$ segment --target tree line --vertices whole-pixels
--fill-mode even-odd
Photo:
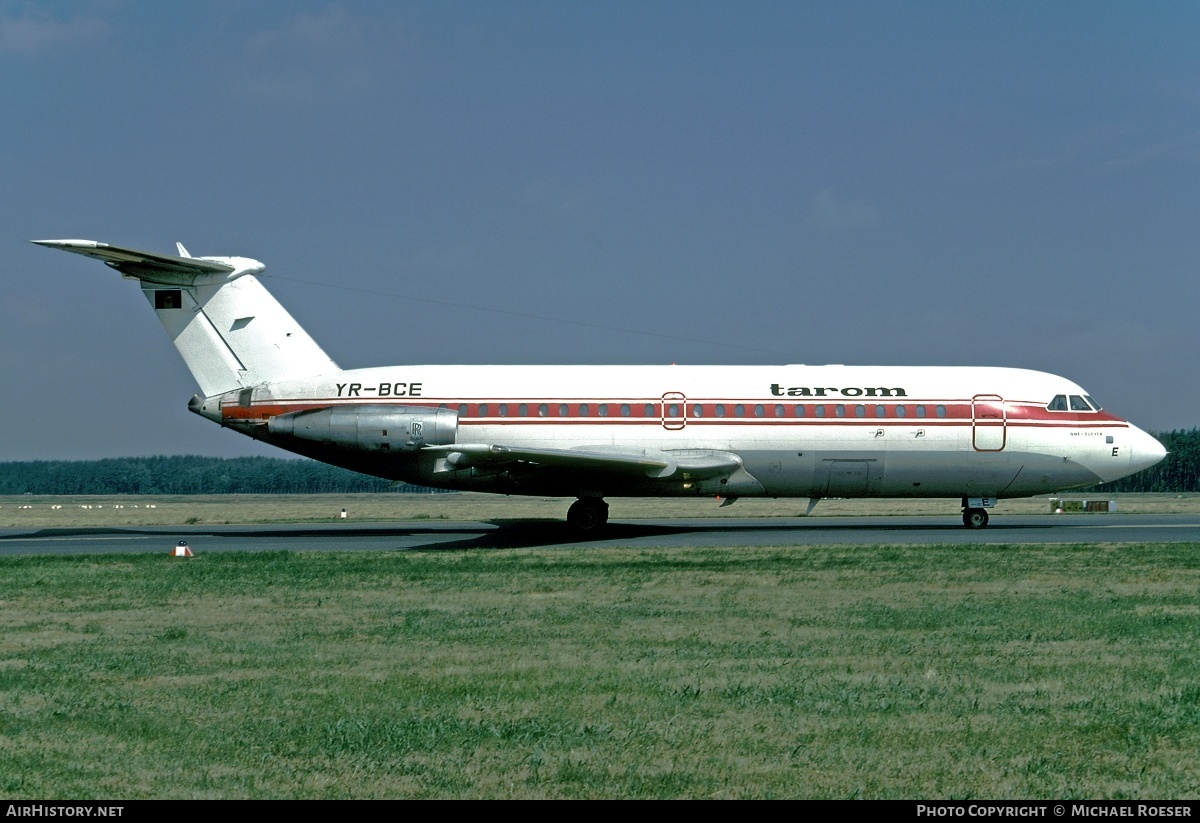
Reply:
[[[310,460],[263,457],[221,458],[193,456],[160,456],[100,459],[87,461],[41,461],[0,463],[0,495],[13,495],[184,494],[283,494],[385,492],[431,492],[427,488],[391,482]]]
[[[263,457],[220,458],[193,456],[160,456],[79,461],[41,461],[0,463],[0,495],[189,494],[233,494],[238,493],[283,494],[379,492],[415,493],[436,491],[427,488],[391,482],[310,460]],[[1156,466],[1126,478],[1084,490],[1096,492],[1200,492],[1200,428],[1154,434],[1169,452],[1166,458]]]

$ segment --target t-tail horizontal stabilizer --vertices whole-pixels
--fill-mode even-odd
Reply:
[[[264,264],[245,258],[218,258],[214,259],[194,258],[187,254],[181,243],[177,244],[183,255],[179,257],[148,252],[84,240],[34,240],[35,244],[79,254],[98,259],[129,277],[145,281],[174,285],[190,284],[197,275],[218,275],[223,279],[240,268],[242,273],[256,273],[265,270]],[[239,267],[235,261],[250,264]]]
[[[191,257],[181,243],[176,245],[181,256],[161,254],[85,240],[33,240],[36,244],[98,259],[130,278],[138,280],[146,296],[207,398],[233,389],[336,372],[338,367],[254,277],[266,269],[259,261],[242,257]]]

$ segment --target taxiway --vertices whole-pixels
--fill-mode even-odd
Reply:
[[[602,534],[581,538],[560,520],[499,520],[488,522],[407,522],[360,524],[213,526],[159,526],[155,527],[0,529],[0,556],[43,554],[94,554],[168,552],[182,539],[195,551],[360,551],[493,550],[557,546],[572,548],[625,546],[638,548],[737,547],[837,545],[976,545],[1073,543],[1115,544],[1200,542],[1200,515],[1107,514],[1082,515],[996,516],[987,530],[964,530],[958,517],[837,517],[612,521]]]

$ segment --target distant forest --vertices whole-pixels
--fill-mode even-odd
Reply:
[[[87,461],[45,461],[0,463],[0,495],[15,495],[166,494],[289,494],[370,492],[427,493],[435,490],[404,484],[398,484],[306,459],[290,459],[263,457],[221,458],[193,456],[134,457]]]
[[[429,493],[437,490],[405,484],[397,484],[306,459],[289,459],[264,457],[218,458],[191,456],[119,458],[90,461],[45,461],[0,463],[0,495],[181,494],[224,494],[245,493],[268,494],[344,493],[366,492]],[[1113,492],[1200,492],[1200,428],[1155,434],[1169,453],[1159,465],[1124,479],[1085,490],[1096,493]]]

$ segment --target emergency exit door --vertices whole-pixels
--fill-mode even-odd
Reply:
[[[667,392],[662,395],[662,426],[669,430],[680,430],[686,426],[686,398],[684,394],[679,392]]]

